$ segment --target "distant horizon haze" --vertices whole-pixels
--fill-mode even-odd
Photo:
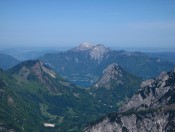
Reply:
[[[28,45],[24,46],[15,46],[1,47],[0,49],[0,53],[5,53],[6,51],[10,52],[8,51],[24,52],[42,51],[66,51],[79,46],[82,43],[75,45],[69,45],[63,46],[65,45],[50,46],[46,45],[48,46],[26,46]],[[116,46],[112,46],[104,44],[103,45],[107,48],[109,48],[113,50],[124,50],[134,52],[132,51],[148,52],[175,52],[175,48],[163,47],[124,47]],[[94,45],[103,44],[101,43],[91,43]]]

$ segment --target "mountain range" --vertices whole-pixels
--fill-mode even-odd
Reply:
[[[175,108],[174,106],[175,70],[168,72],[162,72],[159,76],[149,80],[143,81],[150,76],[154,76],[162,70],[167,70],[173,67],[173,63],[156,58],[151,58],[140,52],[115,51],[105,47],[102,45],[93,45],[88,43],[84,43],[79,46],[67,51],[56,54],[48,54],[41,57],[37,60],[30,60],[19,62],[13,66],[12,65],[6,70],[0,69],[0,131],[58,131],[62,132],[69,131],[82,131],[93,132],[100,131],[104,132],[115,131],[174,131],[175,123],[174,112]],[[81,87],[85,86],[84,82],[88,84],[89,88]],[[77,86],[81,83],[83,82],[82,86]],[[76,81],[76,85],[72,83]],[[8,64],[10,60],[7,59]]]
[[[83,43],[77,47],[74,48],[67,51],[56,53],[58,54],[47,54],[43,56],[42,55],[39,59],[46,63],[66,79],[78,85],[85,86],[85,87],[92,86],[99,78],[102,74],[103,70],[109,65],[113,63],[117,63],[118,64],[125,70],[133,74],[133,75],[141,77],[145,79],[155,77],[160,74],[161,71],[168,71],[172,69],[175,65],[174,63],[158,58],[152,58],[141,52],[132,52],[121,50],[111,50],[110,48],[106,48],[103,44],[94,45],[87,43]]]
[[[164,60],[168,60],[167,61],[175,63],[175,59],[174,61],[175,56],[175,52],[146,52],[145,54],[151,57],[158,58],[160,58]]]

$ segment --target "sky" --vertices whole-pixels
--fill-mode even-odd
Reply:
[[[128,48],[132,47],[143,48],[175,48],[175,0],[0,0],[0,47],[66,47],[78,45],[83,42],[87,42],[95,44],[103,44],[107,46]]]

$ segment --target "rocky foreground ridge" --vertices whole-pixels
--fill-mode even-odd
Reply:
[[[132,98],[125,103],[119,110],[119,112],[110,114],[88,126],[85,130],[85,132],[140,132],[149,132],[147,131],[156,132],[171,132],[175,131],[175,69],[170,72],[162,72],[157,78],[145,81],[141,84],[140,89],[134,94]]]

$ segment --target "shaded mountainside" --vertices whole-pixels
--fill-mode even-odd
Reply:
[[[28,60],[30,61],[25,61],[16,66],[11,69],[10,68],[7,72],[12,75],[16,78],[19,84],[23,84],[33,82],[37,82],[46,87],[48,91],[52,93],[57,93],[57,94],[61,91],[59,91],[64,85],[63,86],[64,82],[66,85],[66,81],[65,81],[52,70],[42,62],[37,60]],[[59,88],[55,87],[58,85],[56,84],[59,84]],[[67,82],[68,85],[72,85]]]
[[[74,85],[66,81],[57,74],[42,62],[37,60],[27,61],[23,62],[8,70],[8,73],[12,75],[16,79],[17,83],[20,87],[20,90],[18,90],[18,94],[22,95],[23,99],[28,100],[37,104],[38,109],[44,118],[44,122],[52,123],[56,126],[49,130],[53,131],[69,131],[67,130],[77,131],[84,127],[91,119],[96,119],[100,115],[105,113],[100,112],[97,114],[98,109],[95,104],[94,101],[88,93],[84,89],[78,88]]]
[[[9,55],[1,54],[0,52],[0,68],[4,69],[2,70],[6,70],[10,68],[11,68],[19,63],[20,63],[20,61]]]
[[[86,132],[105,132],[116,131],[120,132],[124,131],[131,132],[136,132],[143,131],[141,132],[154,131],[161,131],[170,132],[175,131],[175,70],[174,70],[170,72],[164,72],[160,74],[157,78],[145,81],[141,84],[141,88],[136,92],[130,100],[129,100],[120,108],[118,113],[114,113],[110,114],[99,120],[95,122],[85,129]]]
[[[170,62],[161,59],[148,57],[146,54],[139,52],[130,52],[121,50],[121,51],[112,50],[108,48],[101,44],[97,45],[93,45],[88,43],[84,43],[79,46],[65,52],[60,52],[57,54],[47,54],[39,58],[39,59],[43,61],[49,65],[55,70],[63,76],[70,81],[83,86],[89,86],[96,82],[102,74],[103,70],[109,65],[113,63],[117,63],[118,64],[125,70],[133,74],[134,75],[139,76],[145,78],[151,78],[157,76],[162,71],[167,71],[171,70],[174,66],[174,64]]]
[[[129,73],[124,70],[119,66],[117,64],[113,63],[114,64],[110,64],[103,72],[103,74],[101,78],[95,83],[93,87],[89,89],[89,91],[94,98],[107,107],[111,107],[115,111],[123,101],[129,97],[131,97],[138,89],[141,82],[141,78],[135,76]]]
[[[16,80],[10,76],[5,73],[4,71],[0,70],[0,131],[35,131],[33,130],[37,131],[41,130],[42,131],[44,129],[42,123],[44,120],[41,114],[40,115],[40,110],[38,109],[38,105],[34,102],[32,102],[23,98],[23,96],[22,96],[17,92],[20,87],[16,82]]]

